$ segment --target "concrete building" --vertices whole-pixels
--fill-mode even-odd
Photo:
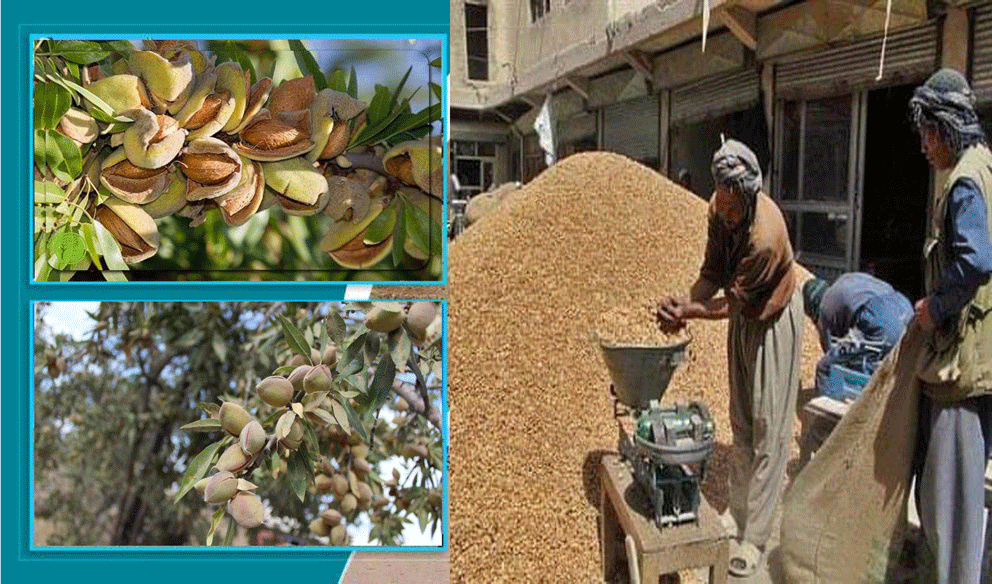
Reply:
[[[886,35],[886,0],[451,0],[451,131],[455,168],[466,196],[510,180],[528,181],[544,168],[544,156],[532,126],[540,107],[550,95],[559,157],[594,148],[622,153],[674,178],[681,169],[689,170],[693,191],[707,199],[712,188],[708,162],[722,135],[742,140],[756,149],[766,173],[766,187],[785,212],[802,263],[825,276],[856,269],[872,270],[915,299],[922,289],[921,263],[927,195],[934,183],[908,119],[906,104],[913,88],[941,65],[964,71],[977,91],[986,122],[992,121],[992,1],[893,0]],[[883,43],[884,64],[879,75]]]

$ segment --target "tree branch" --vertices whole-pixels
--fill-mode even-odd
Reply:
[[[425,401],[414,389],[403,383],[393,385],[392,390],[409,404],[412,411],[422,416],[437,429],[441,431],[441,415],[440,411],[433,407],[429,401]]]
[[[373,153],[368,152],[362,153],[347,153],[342,155],[352,165],[347,168],[360,168],[370,170],[387,177],[391,176],[386,170],[381,159]]]

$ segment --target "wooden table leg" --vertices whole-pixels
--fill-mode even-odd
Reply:
[[[653,555],[642,555],[641,562],[641,584],[659,584],[660,573],[657,557]]]
[[[608,495],[605,485],[601,485],[600,520],[602,542],[601,546],[604,581],[610,583],[615,577],[616,572],[618,531],[619,527],[617,518]]]
[[[710,566],[709,575],[709,584],[726,584],[728,578],[729,568],[729,554],[727,550],[727,546],[723,545],[719,553],[716,557],[715,563]]]

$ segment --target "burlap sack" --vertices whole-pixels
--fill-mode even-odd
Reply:
[[[884,582],[897,561],[906,531],[906,511],[916,439],[919,390],[916,367],[925,336],[913,320],[899,343],[879,367],[861,396],[851,407],[813,458],[795,479],[785,495],[781,537],[782,562],[787,583],[853,584]]]

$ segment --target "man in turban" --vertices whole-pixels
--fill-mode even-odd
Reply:
[[[921,149],[933,169],[948,175],[940,191],[931,197],[925,250],[925,297],[915,304],[916,320],[929,337],[917,370],[922,383],[916,471],[918,508],[925,539],[923,563],[933,570],[937,584],[978,584],[983,550],[984,501],[984,475],[992,443],[992,234],[988,228],[992,222],[988,204],[992,189],[992,158],[974,108],[974,95],[963,75],[951,69],[942,69],[916,90],[910,101],[910,113],[921,139]]]
[[[677,330],[690,318],[718,319],[729,318],[728,343],[731,424],[733,436],[731,467],[730,515],[736,532],[731,548],[730,573],[742,578],[752,575],[759,564],[769,536],[784,480],[784,469],[790,453],[793,419],[799,385],[803,322],[803,299],[796,282],[793,253],[783,215],[771,198],[761,191],[762,175],[755,154],[741,142],[729,140],[714,154],[711,169],[716,189],[710,201],[707,246],[701,271],[687,298],[665,297],[657,307],[658,324],[665,331]],[[725,294],[716,297],[721,288]]]

